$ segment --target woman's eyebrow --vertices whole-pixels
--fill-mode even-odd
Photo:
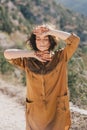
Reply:
[[[41,38],[38,36],[36,36],[36,38]]]

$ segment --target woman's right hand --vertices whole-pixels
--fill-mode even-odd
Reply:
[[[40,35],[44,33],[44,32],[48,32],[49,31],[49,27],[48,29],[47,27],[42,25],[43,26],[37,26],[33,31],[34,34],[36,35]]]

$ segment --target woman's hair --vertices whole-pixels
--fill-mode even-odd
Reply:
[[[27,42],[33,50],[38,51],[38,48],[36,46],[36,35],[32,33],[30,37],[31,38],[28,38]],[[49,52],[51,50],[53,50],[57,43],[55,37],[54,37],[50,35],[48,35],[49,40],[50,44]]]

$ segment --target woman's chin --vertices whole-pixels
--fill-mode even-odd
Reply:
[[[41,48],[40,47],[39,51],[48,51],[48,49],[44,48],[43,49]]]

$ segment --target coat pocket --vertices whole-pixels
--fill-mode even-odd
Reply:
[[[68,95],[64,95],[64,96],[57,97],[57,110],[60,111],[65,111],[69,110],[69,100]]]
[[[32,105],[33,101],[28,99],[27,97],[26,100],[26,112],[29,113],[31,108],[31,103]]]

